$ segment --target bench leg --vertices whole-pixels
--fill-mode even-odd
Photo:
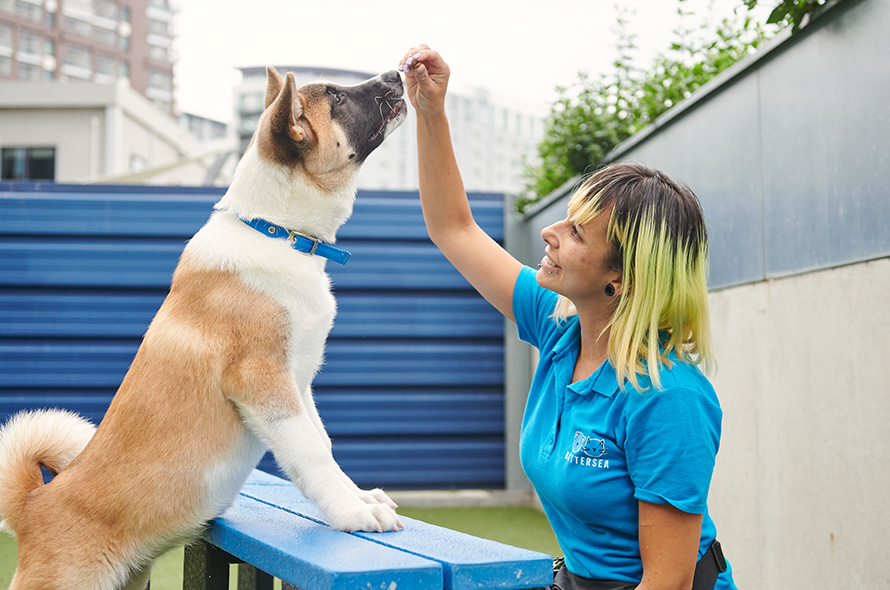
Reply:
[[[183,590],[229,590],[229,565],[233,563],[238,564],[238,579],[237,586],[238,590],[273,590],[273,576],[256,568],[250,564],[245,563],[201,539],[185,547],[183,585]],[[286,585],[282,590],[293,589],[291,585]]]
[[[247,563],[240,563],[238,567],[238,590],[273,590],[273,576],[266,573]]]
[[[230,557],[224,552],[204,540],[200,539],[185,547],[183,578],[183,590],[228,590]]]

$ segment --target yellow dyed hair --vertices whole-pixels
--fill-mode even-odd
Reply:
[[[611,207],[612,211],[607,230],[607,238],[614,247],[609,266],[622,274],[617,306],[609,324],[608,354],[622,388],[626,378],[639,391],[638,375],[648,375],[656,389],[661,389],[659,365],[671,366],[666,356],[673,350],[681,362],[713,368],[713,354],[710,333],[707,290],[708,246],[707,232],[700,204],[691,190],[659,171],[635,164],[616,164],[591,174],[572,197],[568,207],[568,217],[575,225],[583,225]],[[561,321],[576,313],[574,305],[561,295],[553,314],[556,320]]]

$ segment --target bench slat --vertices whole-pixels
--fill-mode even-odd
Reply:
[[[408,588],[420,590],[438,590],[442,588],[443,569],[438,563],[334,530],[298,515],[241,495],[231,508],[213,522],[203,536],[206,540],[230,554],[303,590],[387,590],[395,588]]]
[[[552,582],[552,558],[544,554],[494,542],[408,518],[402,517],[406,530],[396,533],[355,533],[354,536],[391,548],[415,554],[441,563],[444,571],[443,587],[447,590],[501,589],[510,590],[547,586]],[[299,514],[309,519],[324,522],[323,515],[287,481],[263,472],[255,471],[244,486],[242,495],[277,507],[290,513]]]

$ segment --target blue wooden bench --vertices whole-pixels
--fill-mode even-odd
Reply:
[[[290,482],[255,469],[233,506],[212,522],[199,541],[185,549],[184,588],[188,590],[221,590],[229,588],[229,563],[239,563],[239,589],[271,590],[273,577],[281,579],[283,588],[295,587],[301,590],[473,590],[493,589],[514,590],[547,586],[552,582],[552,561],[550,556],[478,538],[404,517],[405,530],[398,532],[349,534],[329,529],[317,508],[305,499]]]

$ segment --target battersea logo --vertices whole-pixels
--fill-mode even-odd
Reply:
[[[609,469],[609,460],[601,458],[607,454],[607,449],[605,444],[605,440],[586,435],[580,431],[576,431],[573,442],[572,450],[566,452],[565,459],[567,462],[581,466],[601,468]]]

